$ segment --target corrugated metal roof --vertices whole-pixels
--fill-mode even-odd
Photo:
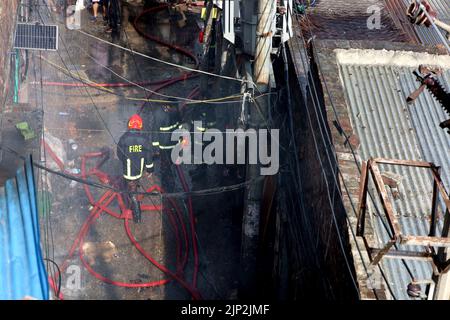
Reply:
[[[450,137],[438,126],[441,121],[448,118],[434,99],[426,91],[413,106],[406,106],[406,97],[419,86],[410,68],[389,66],[347,65],[340,65],[340,74],[346,93],[347,102],[350,110],[353,127],[361,141],[360,156],[365,160],[372,157],[430,161],[442,167],[444,183],[449,191],[450,159]],[[403,177],[400,189],[401,199],[392,200],[404,234],[417,235],[427,235],[432,192],[431,175],[423,169],[394,166],[380,166],[381,171],[390,171]],[[431,266],[427,263],[412,261],[403,262],[399,260],[383,259],[383,268],[387,275],[396,299],[409,299],[405,289],[412,279],[431,279]],[[385,219],[382,214],[372,216],[377,235],[382,242],[386,242],[389,236],[384,225]],[[378,208],[379,213],[383,212],[382,207],[376,199],[372,207]],[[450,81],[450,74],[447,70],[445,79]],[[372,195],[378,194],[372,189]]]
[[[442,41],[438,34],[432,27],[428,28],[424,26],[415,26],[415,30],[420,40],[423,44],[427,44],[434,45],[442,43]],[[450,4],[448,0],[428,0],[433,9],[436,10],[439,19],[444,22],[450,24]],[[409,0],[403,0],[406,6],[412,2]],[[442,33],[445,37],[446,34],[443,30]]]
[[[0,299],[4,300],[15,299],[23,299],[26,295],[39,299],[49,299],[49,290],[47,276],[41,254],[39,226],[35,184],[31,159],[28,159],[23,167],[18,170],[15,178],[6,181],[5,186],[0,188]]]

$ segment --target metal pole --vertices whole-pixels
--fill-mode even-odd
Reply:
[[[434,300],[450,300],[450,272],[447,271],[439,274],[436,280],[436,287],[434,293]],[[446,238],[449,236],[450,220],[450,213],[448,207],[445,213],[444,224],[442,233],[440,237]],[[448,248],[439,248],[438,253],[438,260],[442,262],[449,260],[449,252]]]
[[[243,226],[241,246],[241,265],[242,269],[240,298],[246,298],[255,297],[254,293],[258,291],[257,284],[257,266],[259,247],[260,221],[262,196],[263,192],[264,180],[259,179],[258,181],[249,186],[245,196],[245,203],[243,219]],[[269,90],[269,84],[271,67],[272,35],[272,28],[275,15],[275,7],[276,1],[272,0],[257,0],[258,4],[257,16],[258,20],[256,36],[256,52],[253,70],[254,81],[257,83],[259,93],[267,93]],[[269,106],[269,99],[260,99],[259,102],[261,110],[257,110],[254,104],[250,110],[250,116],[253,129],[257,130],[264,127],[266,122]],[[256,179],[260,177],[261,164],[247,164],[247,179]]]

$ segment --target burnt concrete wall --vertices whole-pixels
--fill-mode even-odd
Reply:
[[[20,0],[2,0],[0,3],[0,18],[1,24],[0,31],[0,92],[1,102],[3,103],[7,91],[9,79],[10,63],[10,56],[9,52],[11,51],[14,27],[16,17],[17,7]]]
[[[317,96],[309,91],[305,100],[300,90],[294,86],[298,82],[293,67],[291,67],[290,79],[293,87],[294,113],[296,129],[296,140],[298,144],[303,203],[302,213],[309,224],[304,226],[303,233],[311,234],[310,249],[315,258],[310,261],[315,270],[316,283],[322,283],[324,299],[349,300],[358,298],[352,277],[356,279],[349,242],[346,212],[340,195],[339,180],[336,157],[333,148],[333,141],[327,119],[320,82],[316,79],[317,70],[310,70],[310,86],[317,90]]]
[[[339,192],[339,177],[330,126],[327,120],[327,113],[320,82],[317,76],[318,72],[314,68],[302,75],[296,74],[296,67],[293,62],[297,58],[290,56],[289,83],[291,87],[294,130],[294,140],[297,147],[297,155],[294,151],[287,125],[280,126],[282,144],[289,147],[280,158],[287,161],[281,165],[285,168],[282,173],[278,200],[279,220],[277,234],[279,243],[276,247],[275,267],[277,274],[275,278],[278,298],[293,300],[315,299],[336,300],[358,300],[358,285],[353,282],[356,276],[351,250],[345,207]],[[286,93],[280,96],[279,113],[287,113]],[[311,87],[315,87],[318,95],[301,85],[301,81]],[[277,83],[286,85],[282,75],[278,73]],[[291,173],[297,169],[291,164],[298,160],[298,175]],[[275,67],[279,73],[283,66]],[[301,48],[294,48],[295,55]]]

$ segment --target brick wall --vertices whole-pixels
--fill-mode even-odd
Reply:
[[[338,206],[343,206],[348,217],[351,226],[355,231],[357,220],[354,205],[358,205],[360,174],[349,145],[351,145],[356,154],[359,163],[361,163],[358,153],[359,139],[355,133],[351,122],[344,89],[339,73],[339,67],[336,60],[335,49],[361,49],[417,51],[439,54],[439,48],[429,48],[407,43],[397,43],[382,41],[351,41],[329,40],[320,40],[316,42],[315,62],[320,64],[320,72],[315,72],[320,75],[320,82],[319,87],[322,91],[326,119],[342,176],[338,177],[343,196],[343,202]],[[353,238],[350,229],[348,229],[349,240],[360,292],[362,299],[374,299],[376,294],[379,299],[383,299],[386,295],[384,291],[384,285],[375,292],[368,287],[367,274],[363,265],[369,265],[368,256],[360,237]],[[368,223],[366,233],[371,239],[372,229]],[[350,141],[345,141],[347,136]],[[345,184],[341,179],[345,179]]]
[[[347,232],[348,227],[346,217],[346,211],[339,195],[339,189],[335,182],[339,183],[339,177],[336,173],[337,165],[331,140],[331,144],[327,137],[331,137],[332,131],[329,124],[323,125],[322,114],[326,117],[327,112],[320,82],[316,79],[315,86],[318,91],[318,104],[315,97],[307,90],[307,104],[300,90],[293,89],[293,98],[295,102],[295,120],[300,162],[301,179],[303,183],[304,212],[302,213],[310,224],[304,226],[303,234],[311,233],[314,237],[312,254],[316,256],[316,261],[310,261],[320,266],[303,266],[314,269],[317,274],[317,282],[325,278],[328,285],[321,294],[324,298],[334,300],[350,300],[358,298],[353,282],[352,277],[356,278],[356,272],[352,255],[349,236]],[[291,77],[291,85],[298,84],[295,73]],[[312,74],[317,74],[317,70],[312,70]]]
[[[307,59],[305,49],[297,42],[292,40],[289,44],[290,66],[289,82],[291,87],[293,106],[293,121],[300,177],[293,177],[289,173],[294,171],[294,165],[287,165],[281,176],[281,191],[283,198],[279,199],[280,211],[281,228],[279,237],[285,240],[285,246],[280,246],[278,256],[284,259],[276,264],[284,266],[277,269],[277,288],[285,284],[287,293],[278,297],[293,299],[357,300],[358,296],[352,278],[357,278],[352,255],[345,208],[339,194],[339,178],[336,174],[337,166],[333,148],[334,139],[324,142],[322,137],[330,137],[333,133],[327,121],[327,112],[320,81],[317,77],[317,70],[304,70],[305,66],[301,62],[301,56]],[[316,76],[315,85],[318,91],[317,97],[308,90],[308,79],[311,75]],[[292,147],[279,158],[293,162]],[[278,113],[286,112],[282,107],[288,104],[283,94],[280,99]],[[290,132],[282,129],[279,141],[289,141]],[[323,114],[325,118],[325,125],[321,118]],[[284,68],[274,68],[276,72]],[[313,102],[318,97],[319,102]],[[287,273],[283,279],[283,272]],[[282,81],[280,75],[278,80]]]
[[[7,90],[9,78],[10,56],[9,52],[11,51],[13,34],[17,8],[19,0],[0,0],[0,19],[1,23],[0,28],[0,92],[1,102],[3,102]]]

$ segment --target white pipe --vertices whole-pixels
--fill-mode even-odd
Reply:
[[[437,19],[434,20],[436,21],[434,21],[437,26],[446,31],[450,33],[450,25],[447,24]]]

